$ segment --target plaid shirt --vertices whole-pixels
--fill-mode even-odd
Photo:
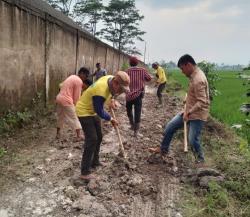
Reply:
[[[133,100],[139,96],[144,91],[145,83],[146,81],[150,81],[152,79],[147,70],[143,68],[139,67],[130,67],[127,71],[128,76],[129,74],[130,80],[130,87],[129,85],[130,90],[131,91],[126,94],[126,101],[130,101]]]

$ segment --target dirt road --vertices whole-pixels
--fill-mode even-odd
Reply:
[[[147,149],[160,144],[165,123],[181,109],[181,102],[175,97],[164,96],[164,106],[160,108],[155,107],[157,100],[154,89],[148,89],[143,102],[142,125],[138,138],[134,138],[129,126],[124,106],[116,113],[120,123],[120,129],[128,157],[126,161],[116,156],[118,149],[118,140],[114,130],[109,123],[104,123],[104,136],[101,153],[101,160],[107,163],[107,167],[100,167],[93,172],[98,176],[98,180],[85,183],[79,180],[81,153],[82,142],[72,143],[73,133],[65,128],[62,140],[55,140],[55,119],[53,115],[44,120],[19,132],[14,136],[1,140],[1,144],[9,147],[16,146],[16,152],[12,157],[6,156],[0,166],[0,194],[0,217],[29,217],[33,216],[38,217],[43,216],[50,217],[71,217],[75,216],[88,217],[182,217],[181,212],[178,206],[181,190],[180,177],[188,167],[185,163],[185,156],[182,150],[182,137],[180,133],[173,142],[172,152],[166,161],[163,161],[159,155],[151,155]]]

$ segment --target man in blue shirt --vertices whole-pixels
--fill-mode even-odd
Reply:
[[[91,75],[95,76],[95,81],[96,81],[101,77],[106,75],[107,73],[105,69],[101,68],[101,64],[100,63],[96,63],[96,68],[98,69]]]

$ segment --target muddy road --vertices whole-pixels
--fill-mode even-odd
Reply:
[[[64,129],[64,134],[60,140],[55,140],[55,119],[54,114],[38,123],[21,130],[15,135],[1,140],[1,145],[16,148],[12,156],[5,156],[0,165],[0,217],[38,217],[42,216],[51,217],[126,217],[182,217],[181,211],[179,207],[182,186],[180,179],[190,166],[186,164],[187,156],[183,153],[182,132],[178,133],[174,139],[170,155],[167,159],[163,159],[158,155],[153,155],[148,152],[149,147],[159,146],[165,123],[175,115],[182,108],[182,102],[177,98],[164,95],[164,107],[156,108],[157,100],[154,88],[148,88],[143,101],[142,119],[140,133],[136,139],[129,128],[129,124],[124,105],[116,112],[120,125],[120,129],[125,150],[128,156],[126,160],[117,157],[118,149],[118,139],[114,130],[109,123],[104,123],[104,137],[101,152],[101,161],[106,163],[106,167],[99,167],[94,172],[99,178],[88,183],[79,180],[82,142],[73,143],[74,133],[68,129]],[[124,103],[123,98],[120,103]]]

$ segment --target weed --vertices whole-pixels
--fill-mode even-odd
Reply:
[[[7,152],[4,148],[0,147],[0,160]]]
[[[29,123],[33,120],[36,120],[39,115],[43,115],[46,114],[47,110],[45,108],[43,104],[42,98],[42,94],[41,93],[37,93],[35,97],[33,98],[31,102],[30,109],[26,108],[22,111],[12,111],[10,110],[5,113],[0,119],[0,134],[8,133],[17,128],[21,128],[25,125]]]
[[[129,64],[127,63],[123,63],[122,67],[121,65],[121,70],[124,71],[125,71],[129,68]]]
[[[19,128],[23,126],[31,121],[32,115],[26,108],[25,111],[21,112],[16,112],[8,111],[8,112],[4,117],[0,119],[0,134],[8,132],[15,128]]]
[[[227,191],[215,182],[210,182],[209,185],[209,190],[206,195],[205,198],[205,203],[207,204],[206,211],[209,215],[214,216],[223,216],[222,212],[221,212],[217,210],[222,210],[226,209],[229,205],[229,200]]]

